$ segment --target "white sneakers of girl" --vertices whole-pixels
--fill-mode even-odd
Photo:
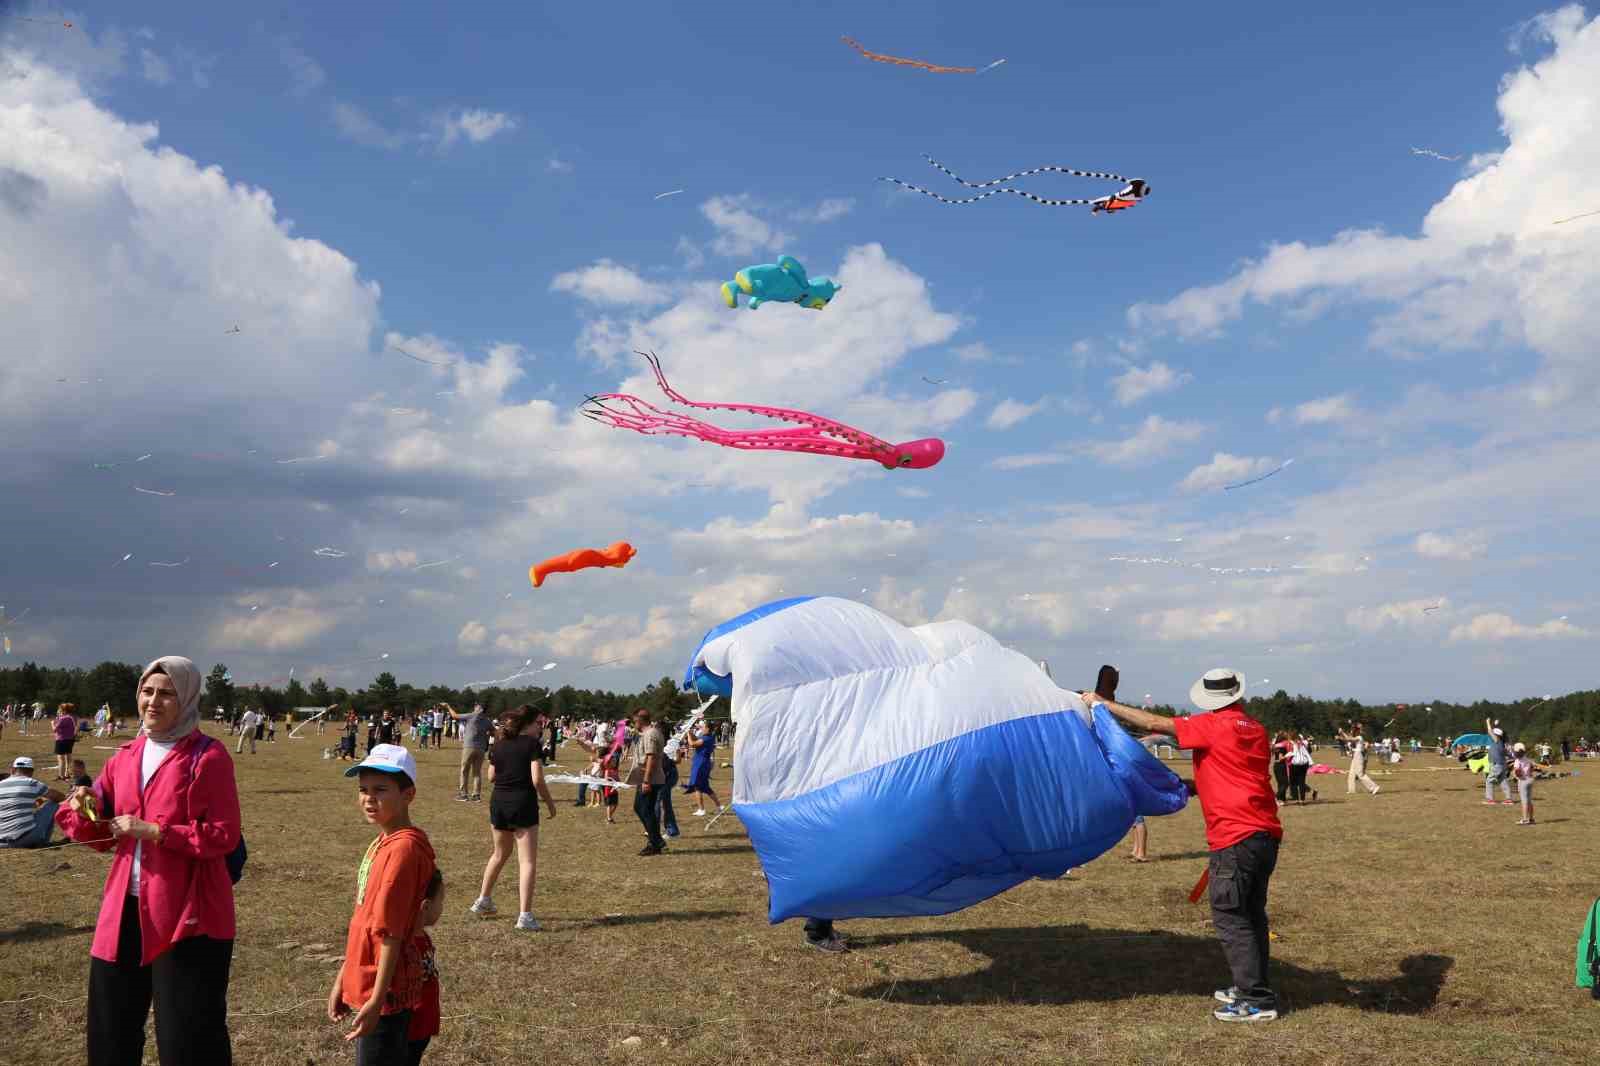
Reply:
[[[515,929],[523,931],[540,931],[541,927],[539,923],[532,913],[524,912],[518,915],[515,925]]]
[[[479,897],[469,908],[469,913],[481,916],[491,916],[497,913],[497,909],[492,900],[486,897]]]

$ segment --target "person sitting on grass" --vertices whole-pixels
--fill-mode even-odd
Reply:
[[[423,975],[420,960],[410,948],[413,932],[436,867],[434,852],[425,832],[411,823],[409,811],[416,795],[416,764],[410,752],[398,745],[376,745],[362,762],[346,770],[345,777],[359,777],[358,806],[368,824],[378,827],[379,835],[368,848],[357,873],[354,911],[350,921],[344,958],[329,993],[327,1016],[334,1023],[355,1012],[345,1040],[354,1042],[358,1066],[408,1066],[408,1032],[412,1014],[421,1001]]]
[[[1174,736],[1178,747],[1193,751],[1194,789],[1201,802],[1209,854],[1208,870],[1212,919],[1235,983],[1213,995],[1223,1005],[1213,1011],[1214,1018],[1227,1022],[1274,1021],[1278,1016],[1276,996],[1268,985],[1269,932],[1266,908],[1269,881],[1275,867],[1282,834],[1270,772],[1270,749],[1265,726],[1244,712],[1245,679],[1233,670],[1213,669],[1191,687],[1190,698],[1201,712],[1186,718],[1169,718],[1102,699],[1090,691],[1081,695],[1091,707],[1099,704],[1124,723],[1145,731]]]
[[[12,763],[13,774],[0,781],[0,848],[36,848],[48,844],[52,833],[54,816],[60,804],[65,801],[66,795],[34,778],[34,764],[31,756],[17,756]]]

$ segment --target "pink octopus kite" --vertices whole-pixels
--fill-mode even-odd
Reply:
[[[736,449],[804,452],[875,461],[888,469],[903,468],[924,469],[935,465],[944,457],[945,442],[931,437],[894,445],[837,421],[803,411],[749,404],[697,402],[687,399],[670,386],[654,353],[637,352],[650,363],[662,392],[672,401],[687,407],[748,413],[799,424],[798,428],[754,430],[725,429],[689,416],[665,411],[632,395],[611,393],[588,397],[583,414],[602,423],[650,435],[664,434],[688,437]]]

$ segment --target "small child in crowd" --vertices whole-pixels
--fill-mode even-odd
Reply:
[[[618,763],[620,758],[620,751],[607,751],[601,760],[601,776],[613,782],[619,779]],[[616,824],[616,814],[619,803],[619,789],[615,787],[608,787],[603,790],[607,824]]]
[[[80,758],[74,758],[71,765],[74,787],[93,787],[93,779],[88,773],[85,761]]]
[[[422,988],[418,1007],[413,1011],[407,1034],[408,1050],[408,1066],[419,1066],[430,1040],[440,1031],[440,984],[433,942],[426,930],[437,923],[443,912],[444,900],[444,880],[441,872],[436,869],[428,884],[418,923],[419,927],[413,942],[422,970]]]
[[[1537,768],[1529,757],[1524,744],[1519,742],[1513,746],[1514,761],[1511,770],[1512,775],[1516,781],[1521,805],[1522,819],[1518,825],[1535,825],[1533,814],[1533,786]]]
[[[421,1002],[424,976],[413,936],[436,868],[434,853],[426,834],[410,822],[409,809],[415,798],[416,765],[412,755],[402,746],[381,743],[344,775],[359,777],[358,805],[367,822],[377,827],[380,835],[370,845],[358,869],[354,910],[349,927],[344,959],[329,994],[327,1017],[336,1022],[355,1012],[346,1040],[355,1041],[357,1066],[409,1066],[408,1037],[412,1016]]]
[[[602,789],[598,788],[587,789],[587,806],[592,807],[599,807],[602,802]],[[602,759],[597,753],[587,768],[587,776],[594,777],[602,777]]]

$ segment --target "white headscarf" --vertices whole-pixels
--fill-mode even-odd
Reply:
[[[172,743],[198,729],[200,717],[199,702],[202,685],[202,676],[191,659],[179,656],[163,656],[150,663],[141,675],[137,692],[142,689],[145,680],[159,668],[172,682],[180,705],[178,722],[170,730],[149,733],[150,738],[160,743]]]

